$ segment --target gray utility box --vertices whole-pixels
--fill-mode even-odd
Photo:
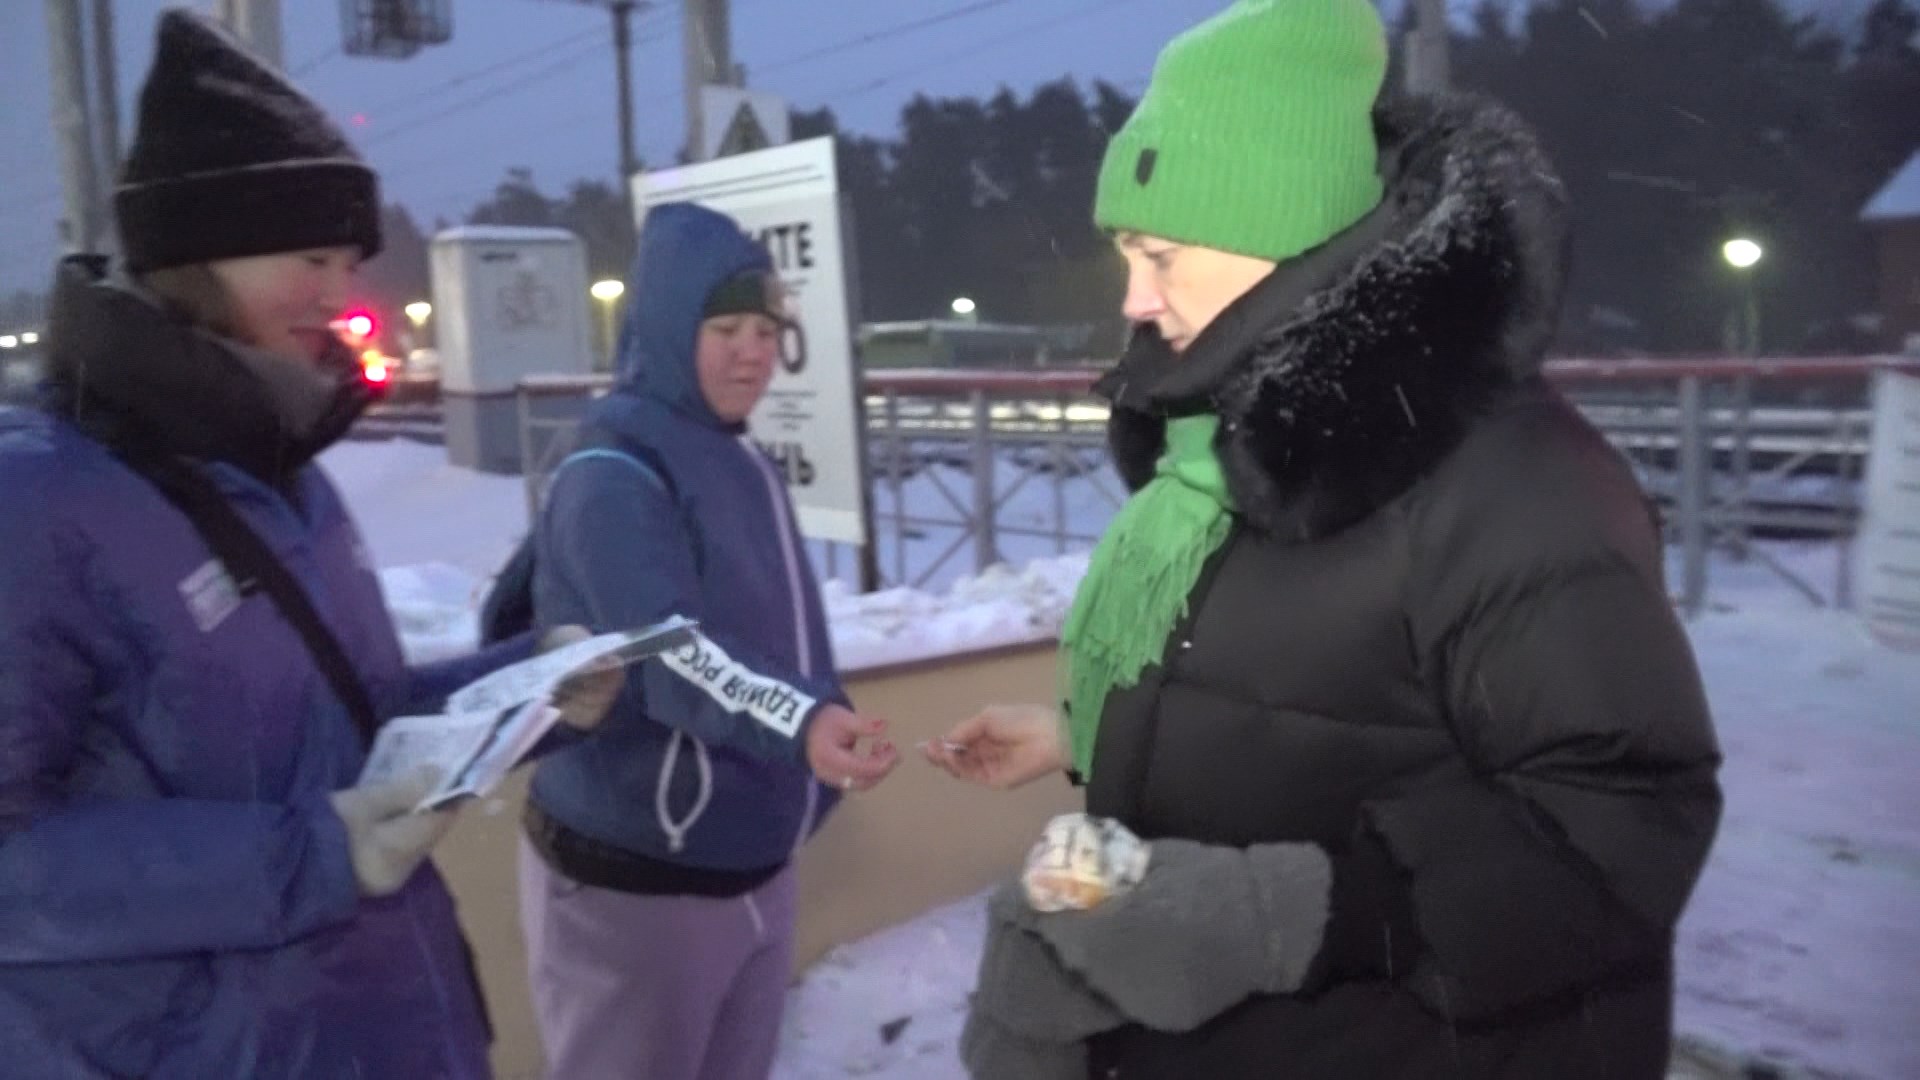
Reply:
[[[518,473],[523,469],[516,394],[517,382],[529,375],[590,373],[592,365],[592,320],[584,243],[568,230],[495,226],[464,226],[439,233],[430,244],[433,305],[440,349],[441,391],[448,457],[453,464],[494,473]]]

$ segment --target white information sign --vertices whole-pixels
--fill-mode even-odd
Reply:
[[[1884,370],[1876,376],[1872,434],[1867,471],[1865,501],[1858,542],[1855,593],[1859,610],[1870,632],[1887,646],[1920,652],[1920,376]]]
[[[799,325],[783,345],[781,365],[764,400],[749,421],[753,436],[783,470],[803,533],[811,538],[866,545],[864,505],[865,475],[833,139],[824,137],[765,150],[636,176],[633,181],[636,213],[661,203],[694,202],[729,215],[767,248],[789,293],[789,309]]]

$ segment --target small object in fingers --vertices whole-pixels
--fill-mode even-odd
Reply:
[[[842,778],[841,786],[843,790],[851,790],[855,781],[850,774]]]
[[[967,752],[968,747],[964,744],[949,740],[941,739],[938,744],[945,750],[950,753],[959,754]]]

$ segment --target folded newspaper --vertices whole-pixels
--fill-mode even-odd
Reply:
[[[440,771],[442,782],[415,809],[422,811],[440,808],[458,800],[488,794],[526,756],[561,717],[551,698],[563,682],[590,669],[631,664],[692,642],[697,623],[677,617],[639,630],[602,634],[494,671],[451,694],[445,714],[394,718],[381,727],[359,781],[364,784],[396,779],[432,766]]]

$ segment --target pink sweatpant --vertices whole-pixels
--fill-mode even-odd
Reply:
[[[731,898],[637,895],[582,885],[553,872],[523,837],[520,854],[521,913],[532,995],[550,1080],[765,1080],[771,1071],[790,974],[796,889],[791,866],[750,894]]]

